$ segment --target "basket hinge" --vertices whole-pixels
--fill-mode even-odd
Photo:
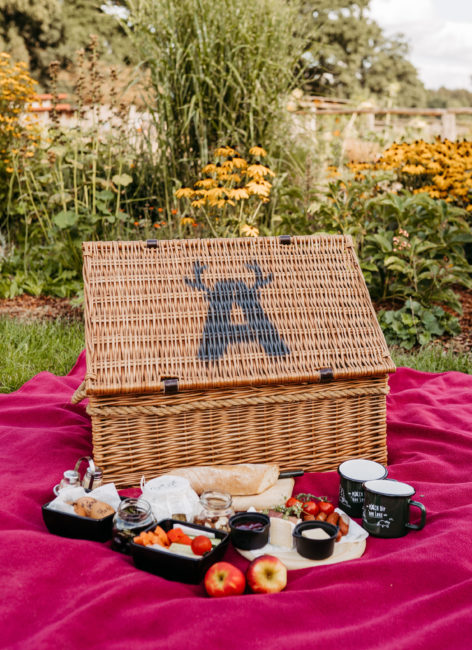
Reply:
[[[319,372],[320,374],[320,383],[328,383],[332,381],[334,377],[333,370],[332,368],[321,368]]]
[[[292,239],[290,235],[281,235],[280,234],[279,239],[280,244],[285,245],[290,245],[291,243],[291,239]]]
[[[148,239],[146,242],[146,247],[149,248],[157,248],[158,240],[156,239]]]
[[[178,378],[166,378],[163,380],[164,388],[164,394],[167,395],[177,394],[179,389],[178,386]]]

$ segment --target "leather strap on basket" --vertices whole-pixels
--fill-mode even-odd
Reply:
[[[167,416],[179,414],[190,411],[243,406],[250,406],[279,403],[291,403],[309,400],[313,401],[328,398],[335,399],[371,395],[387,395],[389,391],[388,387],[367,388],[363,387],[346,389],[327,388],[323,390],[306,392],[289,395],[279,394],[263,396],[243,397],[198,401],[169,406],[131,406],[93,407],[89,405],[86,410],[89,415],[106,416],[122,416],[134,414]]]

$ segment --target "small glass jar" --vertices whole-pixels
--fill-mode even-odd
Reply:
[[[145,499],[127,498],[121,502],[115,515],[113,520],[112,543],[111,548],[116,551],[124,553],[129,553],[129,546],[134,537],[137,536],[144,530],[156,523],[155,519],[152,513],[151,506]]]
[[[200,503],[202,508],[200,513],[194,518],[194,523],[226,532],[230,532],[229,522],[229,518],[234,514],[234,510],[232,506],[232,499],[231,494],[214,491],[206,491],[201,494]]]
[[[58,485],[54,486],[53,491],[56,496],[64,489],[71,487],[80,487],[80,476],[78,472],[74,470],[65,470],[63,476],[63,477]]]

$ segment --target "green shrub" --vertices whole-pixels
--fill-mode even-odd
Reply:
[[[444,335],[453,336],[460,333],[460,326],[457,318],[436,305],[429,308],[424,307],[414,300],[407,300],[402,308],[398,310],[379,311],[378,316],[379,322],[389,345],[396,345],[408,350],[415,346],[422,346],[427,344],[433,339]]]
[[[464,245],[472,240],[470,228],[464,218],[465,212],[442,200],[435,200],[424,194],[407,194],[379,193],[379,179],[370,178],[363,181],[344,182],[339,180],[329,184],[329,188],[318,203],[313,206],[306,224],[309,230],[348,234],[354,237],[361,266],[372,298],[377,301],[392,301],[404,304],[407,299],[413,299],[426,307],[437,304],[449,307],[460,312],[460,303],[453,289],[456,284],[471,288],[471,267],[465,258]]]

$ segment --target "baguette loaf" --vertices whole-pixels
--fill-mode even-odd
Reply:
[[[214,490],[231,494],[231,496],[260,494],[276,484],[279,474],[279,466],[275,463],[269,464],[247,464],[212,466],[183,467],[167,472],[170,475],[180,476],[189,480],[191,487],[199,494],[208,490]]]

